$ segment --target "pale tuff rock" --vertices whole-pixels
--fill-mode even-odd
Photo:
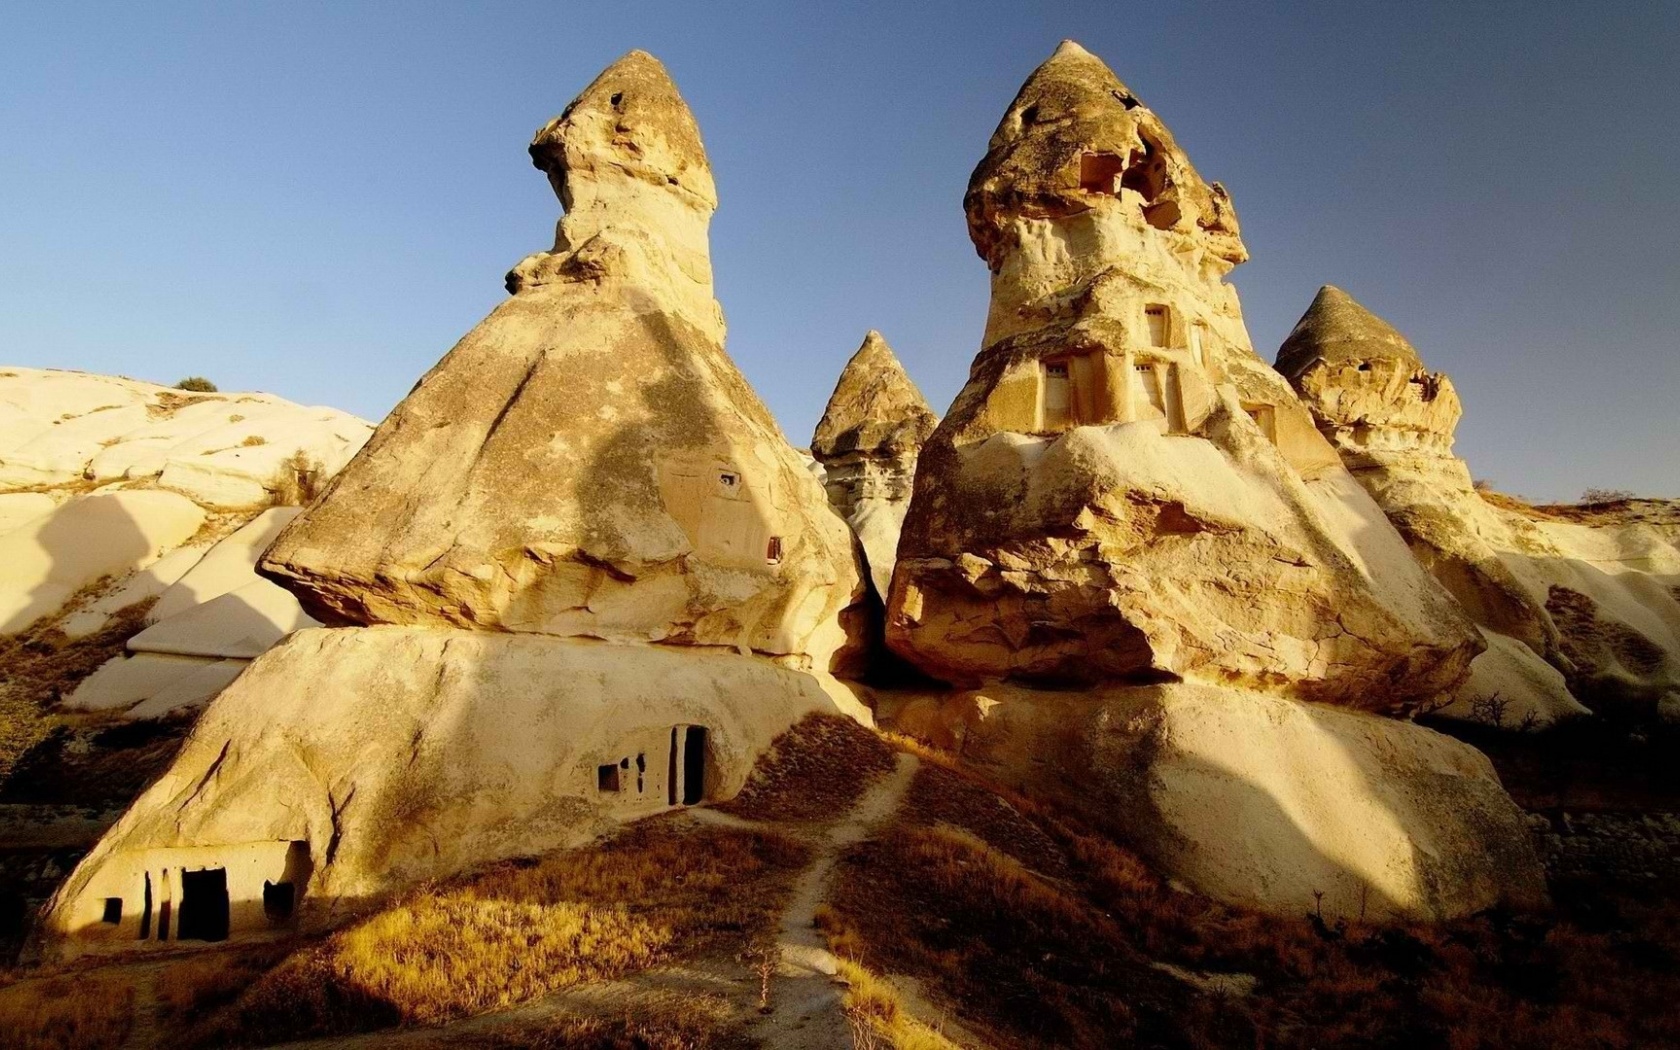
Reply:
[[[1497,907],[1532,908],[1545,903],[1545,881],[1521,812],[1504,792],[1489,761],[1474,748],[1420,726],[1358,712],[1198,684],[1180,683],[1066,693],[998,686],[938,701],[923,699],[898,714],[896,724],[924,736],[958,740],[964,760],[1007,784],[1047,794],[1118,838],[1197,891],[1222,900],[1295,916],[1321,909],[1326,920],[1441,921]]]
[[[809,711],[869,716],[840,683],[739,655],[447,629],[376,627],[300,631],[257,661],[204,712],[172,768],[142,795],[59,890],[45,913],[44,930],[59,955],[174,944],[140,932],[148,885],[154,905],[181,898],[180,869],[223,867],[228,873],[231,931],[237,936],[292,926],[319,929],[410,885],[494,861],[579,844],[625,820],[738,791],[763,745]],[[297,919],[265,909],[264,883],[286,884]],[[123,898],[121,924],[100,921],[108,897]]]
[[[901,526],[910,500],[918,452],[939,421],[880,333],[871,330],[843,370],[813,437],[810,451],[823,468],[828,499],[859,537],[877,593],[883,597],[889,592]]]
[[[183,494],[210,510],[243,510],[268,504],[273,494],[270,487],[287,461],[299,456],[323,477],[331,475],[353,456],[372,429],[366,422],[335,409],[300,406],[270,395],[253,393],[191,393],[126,379],[65,371],[10,368],[0,373],[0,492],[28,489],[60,502],[88,486],[150,484]]]
[[[971,235],[994,275],[986,335],[967,384],[922,450],[889,603],[887,636],[894,649],[933,676],[968,684],[1001,677],[1055,684],[1195,677],[1400,714],[1434,702],[1461,682],[1481,641],[1447,595],[1420,569],[1382,513],[1346,472],[1285,380],[1254,355],[1227,272],[1246,257],[1228,195],[1203,181],[1158,120],[1101,62],[1074,44],[1065,44],[1026,82],[995,133],[965,197]]]
[[[266,510],[209,547],[180,547],[108,594],[65,618],[63,629],[73,636],[99,629],[106,617],[146,597],[158,597],[146,614],[150,625],[125,642],[129,654],[111,659],[63,700],[69,709],[116,711],[131,719],[157,717],[183,709],[203,706],[247,664],[293,631],[320,625],[302,611],[294,595],[255,574],[255,562],[299,508],[277,507]]]
[[[566,207],[553,251],[524,260],[509,277],[514,294],[462,340],[390,415],[322,499],[283,533],[262,566],[323,622],[417,624],[733,648],[826,670],[848,639],[841,617],[863,594],[848,528],[722,347],[722,315],[713,296],[705,230],[715,203],[710,171],[692,116],[656,59],[634,51],[605,71],[558,119],[539,131],[530,149]]]
[[[1388,515],[1416,554],[1481,628],[1489,646],[1443,716],[1535,729],[1606,703],[1649,713],[1680,686],[1680,607],[1670,586],[1680,577],[1680,530],[1664,526],[1661,515],[1606,516],[1592,524],[1568,523],[1492,506],[1475,489],[1468,466],[1450,451],[1462,408],[1448,377],[1428,371],[1410,342],[1338,288],[1324,287],[1279,350],[1278,363],[1354,476]]]
[[[353,454],[372,429],[367,423],[332,409],[306,408],[269,395],[190,393],[120,378],[50,370],[10,369],[0,373],[0,490],[0,532],[0,632],[47,631],[77,640],[103,630],[123,611],[155,598],[147,617],[155,626],[129,640],[131,650],[169,653],[168,659],[114,658],[63,700],[70,709],[114,711],[128,718],[148,718],[203,705],[257,655],[292,630],[313,624],[290,594],[254,574],[255,561],[297,509],[267,505],[294,489],[298,471],[322,480]]]
[[[1462,414],[1462,405],[1449,378],[1427,370],[1411,344],[1389,324],[1371,313],[1340,288],[1326,285],[1279,348],[1275,367],[1292,383],[1314,414],[1315,421],[1354,470],[1370,455],[1404,451],[1445,452],[1451,449],[1453,433]]]
[[[25,630],[41,618],[58,612],[72,595],[107,576],[119,576],[142,569],[195,534],[206,518],[203,509],[178,493],[153,490],[107,492],[80,498],[0,536],[0,634]]]

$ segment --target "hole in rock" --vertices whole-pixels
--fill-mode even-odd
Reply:
[[[270,920],[279,922],[287,920],[292,916],[295,906],[295,890],[293,884],[288,881],[274,883],[265,880],[263,890],[263,905],[265,914]]]
[[[123,901],[121,897],[108,897],[104,900],[102,916],[102,922],[115,925],[121,923],[123,908]]]
[[[683,788],[682,801],[686,806],[700,803],[704,797],[706,772],[706,751],[707,731],[704,727],[688,726],[685,731],[683,761]]]
[[[598,765],[597,778],[598,793],[615,793],[620,791],[620,780],[619,776],[620,768],[618,763]]]
[[[219,941],[227,939],[229,928],[229,899],[225,867],[181,872],[182,896],[179,915],[177,939],[195,939],[209,941]]]
[[[1081,156],[1080,187],[1089,192],[1108,194],[1117,194],[1124,163],[1120,156],[1110,153],[1087,153]]]

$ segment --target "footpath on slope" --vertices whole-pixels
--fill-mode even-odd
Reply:
[[[396,1029],[273,1045],[269,1050],[383,1050],[389,1048],[515,1046],[508,1041],[563,1019],[668,1016],[681,1013],[701,999],[728,1002],[738,1016],[751,1018],[738,1031],[768,1050],[855,1050],[853,1030],[844,1006],[845,987],[838,975],[839,964],[815,924],[816,912],[825,899],[833,869],[845,851],[868,837],[895,815],[921,763],[914,755],[899,753],[892,769],[874,780],[855,804],[837,820],[804,831],[770,820],[754,820],[707,808],[692,809],[683,815],[696,822],[775,831],[801,837],[812,847],[812,858],[795,882],[790,899],[777,922],[768,960],[711,958],[655,968],[618,980],[579,985],[515,1007],[486,1013],[439,1027]],[[765,982],[760,966],[769,964],[768,1005],[760,1009]]]

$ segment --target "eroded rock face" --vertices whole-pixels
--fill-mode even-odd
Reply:
[[[1352,474],[1388,515],[1413,550],[1484,632],[1489,646],[1443,715],[1504,726],[1539,728],[1602,703],[1652,714],[1668,695],[1680,696],[1680,610],[1672,586],[1680,577],[1680,531],[1663,525],[1664,515],[1603,515],[1591,522],[1570,522],[1490,504],[1476,490],[1467,464],[1452,453],[1453,433],[1463,409],[1448,377],[1428,371],[1409,341],[1338,288],[1323,288],[1278,352],[1278,368],[1289,378]]]
[[[943,739],[998,781],[1056,799],[1204,895],[1294,917],[1320,910],[1328,921],[1442,921],[1497,907],[1528,909],[1545,905],[1545,880],[1521,811],[1507,796],[1487,758],[1470,746],[1423,727],[1370,714],[1201,684],[1179,683],[1069,693],[996,686],[939,701],[921,699],[899,714],[896,724],[919,735]]]
[[[986,336],[966,386],[922,451],[889,604],[888,639],[896,650],[929,674],[959,683],[1004,677],[1059,685],[1197,676],[1372,710],[1401,713],[1429,703],[1461,682],[1481,641],[1445,593],[1419,568],[1381,512],[1346,472],[1285,380],[1254,355],[1227,272],[1246,257],[1228,194],[1201,179],[1159,120],[1099,60],[1069,41],[1028,79],[1000,124],[965,196],[971,236],[994,276]]]
[[[182,899],[181,869],[224,868],[228,877],[229,931],[235,938],[280,929],[326,927],[400,889],[486,863],[580,844],[629,819],[736,792],[767,742],[811,710],[868,717],[839,683],[740,655],[449,629],[378,627],[302,630],[252,664],[206,711],[169,771],[144,793],[71,875],[44,912],[44,932],[54,955],[178,946],[178,934],[161,932],[156,906]],[[263,883],[287,885],[287,911],[270,909]],[[123,899],[119,924],[101,921],[110,897]]]
[[[530,151],[566,207],[553,250],[527,258],[508,277],[513,295],[462,340],[391,414],[322,500],[281,535],[262,567],[326,623],[419,624],[735,648],[825,670],[847,642],[842,617],[863,592],[849,531],[722,347],[723,322],[713,294],[706,231],[716,201],[710,171],[694,120],[658,60],[634,51],[606,70],[559,117],[538,132]]]
[[[917,454],[939,421],[880,333],[872,330],[843,370],[813,437],[810,451],[824,469],[826,490],[831,504],[846,519],[863,546],[872,581],[882,598],[889,592],[900,532],[912,492]]]

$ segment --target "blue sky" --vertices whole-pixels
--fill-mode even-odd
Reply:
[[[988,274],[966,238],[960,196],[1019,82],[1067,36],[1095,51],[1167,122],[1202,173],[1231,189],[1254,260],[1234,272],[1256,348],[1267,360],[1321,283],[1337,283],[1396,325],[1457,384],[1468,408],[1457,446],[1478,476],[1534,498],[1572,498],[1590,484],[1680,497],[1680,130],[1680,3],[1350,3],[1282,4],[852,4],[532,3],[6,4],[0,55],[0,362],[118,373],[169,383],[187,374],[379,417],[502,296],[501,275],[524,254],[548,247],[559,205],[523,151],[528,138],[614,57],[637,46],[661,56],[697,113],[722,201],[712,229],[717,289],[730,325],[729,350],[798,445],[807,441],[836,375],[869,327],[881,328],[938,411],[961,387],[984,325]]]

